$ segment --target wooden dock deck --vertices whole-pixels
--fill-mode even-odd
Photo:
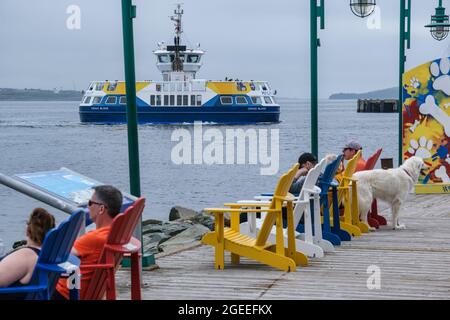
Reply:
[[[220,271],[214,270],[214,255],[212,247],[200,245],[177,253],[156,259],[160,268],[153,271],[144,271],[143,280],[146,285],[142,290],[144,299],[271,299],[450,299],[450,198],[446,195],[411,195],[408,201],[401,211],[400,222],[406,224],[407,230],[396,231],[385,228],[369,233],[337,247],[335,252],[327,254],[323,259],[310,259],[310,265],[306,267],[299,267],[296,272],[282,272],[243,258],[240,265],[231,265],[230,256],[226,253],[225,270]],[[119,299],[130,299],[128,270],[120,270],[117,274]],[[379,266],[381,273],[381,288],[369,290],[367,286],[369,275],[366,270],[372,265]],[[389,209],[380,212],[390,219]]]

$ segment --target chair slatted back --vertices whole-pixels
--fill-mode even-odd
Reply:
[[[280,209],[283,202],[283,200],[287,195],[296,173],[300,165],[297,163],[286,173],[282,175],[278,182],[273,195],[270,207],[270,209],[277,209],[277,202]],[[262,227],[257,235],[256,246],[264,246],[266,243],[271,232],[272,228],[276,221],[276,213],[270,212],[266,214]]]
[[[74,243],[84,221],[85,212],[81,210],[77,210],[66,220],[64,221],[57,227],[48,232],[44,240],[38,259],[36,267],[33,273],[30,285],[39,285],[41,280],[41,274],[40,265],[46,264],[47,265],[51,264],[56,265],[67,261]],[[57,272],[48,272],[48,286],[50,295],[53,294],[56,284],[61,274]],[[33,300],[42,298],[39,293],[29,293],[27,299]]]
[[[366,164],[364,169],[360,171],[370,170],[374,169],[375,166],[381,154],[382,150],[382,148],[380,148],[372,155],[367,159]]]
[[[123,257],[123,254],[117,253],[109,254],[108,249],[108,245],[124,245],[128,244],[144,210],[145,202],[145,198],[139,198],[123,213],[118,214],[114,219],[104,248],[98,261],[98,264],[113,263],[115,272]],[[98,300],[102,299],[106,291],[107,285],[107,272],[103,269],[96,269],[93,274],[88,287],[84,293],[83,290],[81,299],[86,300]],[[113,261],[109,261],[108,257],[112,257]]]

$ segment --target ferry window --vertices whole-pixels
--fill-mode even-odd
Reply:
[[[83,103],[85,104],[89,104],[91,100],[91,97],[89,96],[85,98]]]
[[[95,104],[99,104],[101,101],[102,97],[98,96],[96,96],[95,98],[94,96],[92,103]]]
[[[151,95],[150,98],[150,105],[154,106],[155,104],[155,95]]]
[[[177,95],[177,106],[181,106],[182,104],[182,96],[181,95]]]
[[[112,82],[114,83],[109,83],[107,90],[110,91],[115,91],[117,86],[117,82]]]
[[[269,97],[265,96],[264,99],[265,103],[268,104],[273,104],[273,102],[271,98],[272,97]]]
[[[124,105],[128,104],[127,103],[126,96],[121,96],[120,99],[119,104]]]
[[[100,83],[96,83],[95,90],[97,91],[101,91],[103,89],[104,83],[102,82],[98,82]]]
[[[183,95],[183,105],[187,106],[189,103],[188,98],[190,97],[187,95]]]
[[[169,61],[169,56],[167,55],[159,55],[158,58],[159,58],[159,62],[162,63],[168,63]]]
[[[174,95],[170,95],[170,105],[173,106],[175,105],[175,96]]]
[[[163,90],[164,92],[168,92],[169,90],[169,83],[163,83]]]
[[[174,60],[174,56],[172,53],[170,56],[170,62],[173,62]]]
[[[199,59],[199,56],[197,55],[188,55],[187,58],[187,63],[198,63]]]
[[[261,98],[259,97],[251,97],[253,105],[254,104],[260,104],[258,105],[262,104]]]
[[[201,106],[202,104],[202,96],[201,95],[197,95],[197,106]]]
[[[159,106],[161,105],[161,95],[156,95],[156,105]]]
[[[191,95],[190,98],[190,104],[191,106],[195,106],[196,104],[196,97],[195,95]]]
[[[221,104],[227,105],[232,104],[232,97],[228,96],[223,96],[221,97],[220,98]]]
[[[268,90],[265,84],[263,84],[262,83],[261,88],[263,91],[267,91]]]
[[[183,63],[185,60],[185,55],[180,55],[180,59]]]
[[[239,104],[248,104],[247,100],[246,98],[242,96],[238,96],[237,98],[236,96],[236,103]]]
[[[116,97],[114,96],[109,96],[106,101],[105,103],[108,104],[116,104]]]
[[[165,106],[169,105],[169,96],[168,95],[164,95],[164,104]]]
[[[92,91],[94,89],[94,85],[92,84],[91,84],[88,89],[88,91]]]
[[[156,91],[159,92],[161,91],[161,84],[156,84]]]

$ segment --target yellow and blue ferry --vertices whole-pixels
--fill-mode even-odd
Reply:
[[[196,78],[196,74],[202,66],[202,58],[205,53],[199,46],[194,49],[189,49],[184,45],[179,44],[182,32],[181,21],[183,11],[179,5],[171,18],[175,23],[174,45],[167,45],[163,42],[158,43],[158,49],[154,51],[157,61],[157,67],[162,74],[162,81],[138,81],[136,85],[138,118],[138,123],[153,123],[162,124],[203,122],[233,124],[271,123],[279,122],[280,107],[276,102],[274,96],[276,94],[267,81],[243,81],[237,80],[213,81]],[[79,106],[80,122],[107,124],[126,123],[126,107],[125,82],[121,81],[92,81],[85,93]]]

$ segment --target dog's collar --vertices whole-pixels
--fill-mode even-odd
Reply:
[[[402,168],[407,175],[413,180],[414,180],[414,177],[404,168]]]

